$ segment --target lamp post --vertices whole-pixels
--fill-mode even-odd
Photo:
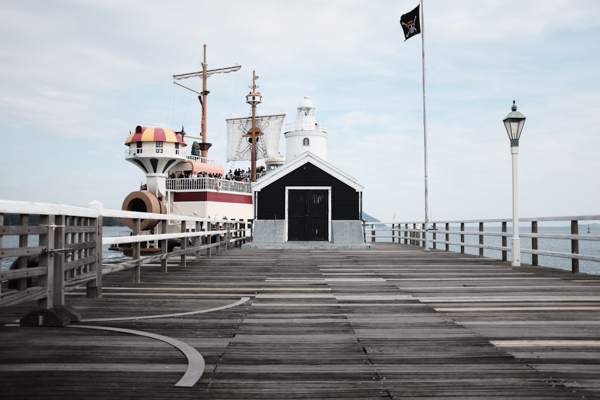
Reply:
[[[512,249],[512,266],[520,266],[521,256],[521,250],[519,234],[518,207],[518,156],[519,140],[526,118],[524,115],[517,111],[517,107],[514,100],[511,109],[512,110],[503,121],[510,140],[512,159],[512,182],[513,204],[513,226]]]

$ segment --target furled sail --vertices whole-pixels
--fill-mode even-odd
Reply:
[[[252,117],[245,118],[227,119],[227,161],[251,161],[251,143]],[[285,114],[280,115],[260,116],[256,116],[256,126],[260,132],[257,137],[257,160],[279,157],[279,144],[282,127]]]

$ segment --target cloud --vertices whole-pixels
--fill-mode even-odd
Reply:
[[[255,68],[264,97],[259,114],[287,113],[286,123],[294,122],[296,105],[307,94],[317,106],[317,119],[329,127],[328,159],[365,185],[364,210],[380,219],[415,220],[424,218],[424,178],[421,61],[421,37],[403,42],[398,16],[414,8],[414,2],[377,1],[366,6],[363,1],[246,2],[132,1],[101,0],[93,1],[22,2],[5,0],[0,6],[4,21],[0,33],[4,39],[0,54],[0,130],[5,141],[0,149],[0,183],[2,198],[86,204],[96,198],[112,208],[119,208],[124,196],[137,188],[144,175],[123,159],[124,139],[136,125],[160,121],[195,136],[200,132],[200,109],[196,95],[172,84],[172,75],[199,69],[203,44],[207,42],[209,69],[242,64],[241,72],[209,78],[208,136],[213,145],[209,156],[225,163],[225,118],[249,115],[243,99]],[[598,1],[469,1],[459,2],[428,1],[425,5],[429,182],[430,204],[434,218],[489,218],[510,216],[510,151],[502,122],[514,98],[527,119],[520,149],[521,214],[527,216],[597,213],[599,148],[600,64]],[[22,167],[30,159],[45,173],[23,178]],[[186,80],[183,84],[200,89],[200,80]]]

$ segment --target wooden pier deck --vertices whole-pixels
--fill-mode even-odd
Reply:
[[[83,289],[70,293],[67,299],[86,319],[166,316],[147,319],[84,321],[64,328],[0,327],[0,397],[4,399],[37,398],[76,399],[188,399],[407,399],[411,398],[492,399],[563,399],[600,398],[600,277],[537,267],[512,268],[509,264],[486,258],[437,251],[425,252],[418,248],[395,244],[378,244],[375,251],[244,251],[239,248],[180,267],[173,258],[167,274],[161,274],[159,264],[142,267],[142,284],[132,284],[130,270],[105,276],[103,299],[85,299]],[[175,387],[189,366],[185,356],[172,345],[147,337],[114,331],[81,329],[78,324],[134,330],[174,338],[195,348],[205,360],[204,372],[194,387]],[[33,309],[31,304],[0,309],[0,323],[5,324]],[[197,311],[208,312],[168,316]]]

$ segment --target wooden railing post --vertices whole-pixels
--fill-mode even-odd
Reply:
[[[376,234],[374,228],[375,230],[375,224],[371,224],[371,229],[372,227],[371,234],[371,242],[376,242]]]
[[[88,218],[89,225],[94,225],[95,229],[93,233],[85,235],[94,243],[95,247],[89,250],[89,255],[93,255],[95,262],[91,264],[91,268],[95,273],[95,279],[87,283],[86,288],[86,298],[102,298],[102,241],[103,221],[103,217],[99,211],[97,218]]]
[[[465,234],[461,234],[460,237],[461,243],[464,243]],[[461,223],[461,227],[460,228],[461,232],[464,232],[465,224],[463,223]],[[465,252],[465,248],[462,244],[461,246],[461,254],[464,254]]]
[[[446,222],[445,227],[446,232],[448,232],[450,229],[450,224]],[[445,236],[445,241],[448,242],[449,242],[449,237],[450,237],[449,233],[446,233]],[[446,251],[449,251],[450,244],[446,243],[445,248]]]
[[[241,228],[241,226],[240,221],[236,221],[234,224],[234,228],[235,232],[234,234],[234,238],[237,239],[241,237],[241,235],[239,231]],[[234,247],[237,246],[241,246],[241,242],[240,240],[236,240]]]
[[[531,230],[532,234],[537,234],[538,232],[538,225],[537,221],[532,221],[531,224]],[[533,250],[538,250],[538,238],[536,237],[532,237],[531,242],[532,251]],[[532,265],[534,266],[538,266],[538,255],[536,254],[532,254]]]
[[[54,266],[53,261],[55,257],[54,250],[54,232],[50,225],[54,225],[54,215],[40,215],[39,225],[47,226],[47,233],[39,236],[39,245],[47,250],[38,257],[38,267],[47,267],[47,272],[45,276],[39,276],[38,286],[46,287],[47,293],[46,297],[38,300],[37,303],[37,307],[41,309],[49,309],[54,307],[54,281]]]
[[[138,265],[132,268],[132,283],[140,283],[141,279],[141,265]],[[132,244],[132,258],[135,260],[139,260],[141,255],[141,242],[137,242]],[[140,233],[140,218],[133,218],[133,228],[132,230],[133,236],[138,236]]]
[[[221,255],[222,240],[221,239],[221,233],[220,233],[216,235],[216,241],[218,245],[216,249],[216,251],[217,255]],[[218,222],[216,223],[217,227],[217,231],[221,231],[221,224]]]
[[[392,224],[392,243],[395,243],[396,238],[395,237],[395,224]]]
[[[181,254],[180,265],[185,267],[186,266],[186,262],[187,256],[185,252]],[[181,240],[181,250],[186,250],[187,248],[187,237],[182,237]],[[187,225],[186,221],[181,221],[181,232],[184,233],[186,232],[186,225]]]
[[[240,242],[240,246],[246,242],[245,238],[246,236],[246,232],[247,224],[245,220],[241,219],[240,220],[240,229],[242,229],[241,233],[240,231],[240,236],[244,238]]]
[[[57,255],[56,253],[53,260],[53,306],[55,307],[65,304],[64,299],[65,292],[64,288],[65,280],[65,273],[64,269],[65,259],[65,253],[60,251]],[[65,233],[66,217],[63,215],[56,215],[54,222],[56,226],[54,230],[54,247],[60,249],[65,248],[66,240]]]
[[[436,249],[436,242],[437,238],[436,231],[436,223],[433,223],[433,239],[432,243],[433,249]]]
[[[251,219],[247,219],[245,226],[244,235],[245,238],[246,236],[246,239],[244,239],[244,243],[247,243],[248,241],[247,236],[247,230],[250,229],[250,238],[252,241],[253,237],[253,220]]]
[[[27,269],[28,258],[27,256],[22,256],[18,258],[18,269]],[[28,278],[25,277],[18,280],[17,290],[27,290],[27,282]],[[19,235],[19,248],[28,247],[28,235]],[[29,214],[20,214],[20,225],[24,227],[29,226]]]
[[[196,233],[200,233],[202,229],[202,222],[196,220],[195,225],[195,229]],[[197,236],[196,238],[195,236],[194,243],[195,247],[200,247],[202,243],[201,237]],[[200,250],[195,251],[195,261],[200,261]]]
[[[405,229],[403,233],[404,239],[404,243],[405,245],[409,243],[408,238],[408,224],[405,224]]]
[[[502,238],[502,247],[507,247],[507,236],[503,235]],[[502,222],[502,232],[505,233],[507,232],[507,222]],[[504,250],[502,252],[502,261],[507,261],[507,252],[508,251]]]
[[[225,238],[226,243],[225,244],[225,250],[228,251],[230,250],[231,240],[231,225],[229,221],[227,222],[225,222],[226,231]]]
[[[88,218],[88,226],[94,226],[94,233],[86,233],[86,241],[90,241],[94,243],[94,247],[88,250],[88,256],[93,256],[95,261],[90,266],[91,270],[95,272],[95,279],[87,283],[86,288],[86,297],[91,298],[102,298],[102,245],[103,217],[102,215],[103,205],[96,201],[88,203],[88,208],[95,209],[98,213],[96,218]]]
[[[164,255],[164,259],[161,259],[161,273],[168,273],[168,254],[167,256],[168,250],[168,239],[164,239],[160,241],[160,249],[161,247],[160,254]],[[162,220],[160,223],[160,230],[161,234],[166,234],[168,231],[168,220]]]
[[[572,239],[571,242],[571,253],[574,254],[579,254],[579,244],[577,239]],[[572,272],[574,273],[578,273],[579,271],[579,260],[574,258],[571,259],[572,268]],[[571,223],[571,234],[574,235],[578,235],[578,221],[576,220],[572,220]]]
[[[206,231],[209,232],[212,230],[212,223],[209,221],[207,221],[206,224]],[[212,244],[212,236],[210,235],[208,235],[204,237],[206,237],[207,243],[208,245]],[[209,247],[206,249],[207,253],[206,254],[207,258],[211,257],[212,249],[213,248]]]
[[[479,232],[481,232],[481,234],[479,236],[479,244],[482,245],[484,244],[484,237],[483,233],[484,229],[484,224],[485,223],[481,222],[479,224]],[[484,251],[483,247],[480,247],[479,250],[479,257],[483,257],[484,255]]]

